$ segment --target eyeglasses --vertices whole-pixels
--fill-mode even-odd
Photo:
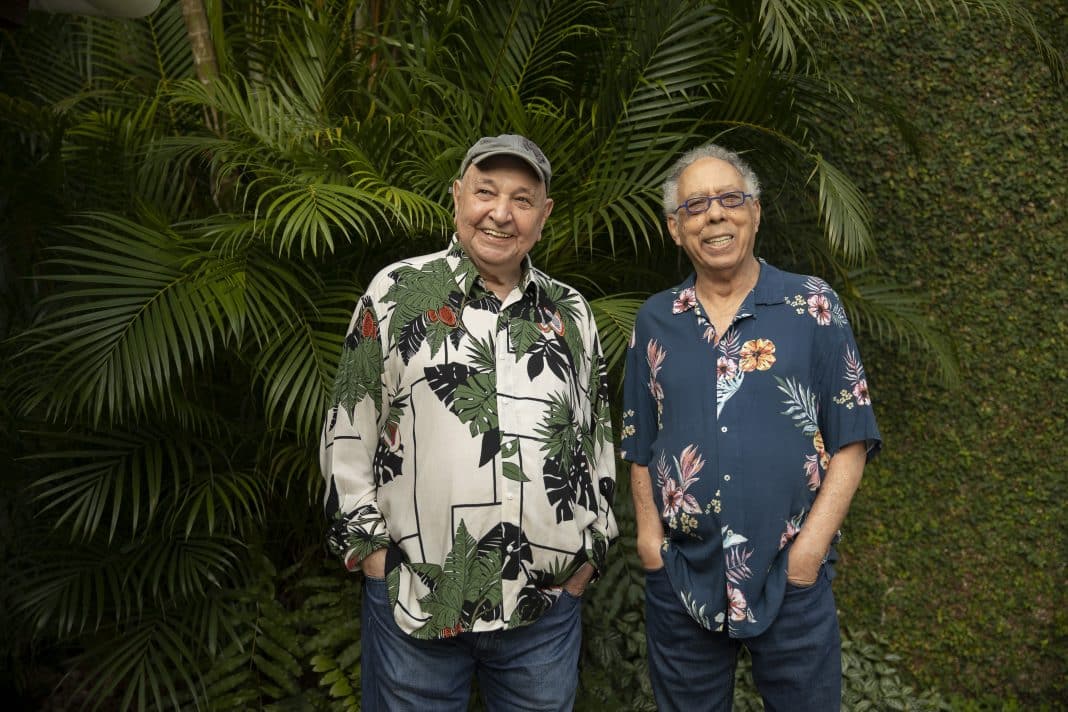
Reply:
[[[728,209],[739,208],[745,204],[746,199],[754,197],[750,194],[737,191],[733,191],[714,196],[701,196],[690,198],[675,208],[675,212],[685,207],[687,214],[693,216],[701,214],[710,209],[713,201],[719,202],[722,207]]]

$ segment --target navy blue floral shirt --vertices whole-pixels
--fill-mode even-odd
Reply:
[[[865,441],[870,461],[881,446],[864,370],[847,317],[836,294],[824,280],[785,272],[761,261],[759,279],[720,340],[696,298],[694,274],[679,286],[652,296],[639,311],[627,354],[622,439],[623,459],[648,467],[665,531],[662,555],[671,584],[693,619],[705,628],[743,639],[761,634],[774,619],[784,598],[788,547],[801,529],[817,495],[831,456],[849,443]]]

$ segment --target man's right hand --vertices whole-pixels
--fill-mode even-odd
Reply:
[[[654,571],[663,567],[662,552],[661,548],[664,540],[664,528],[654,498],[649,470],[646,466],[631,463],[631,483],[632,497],[635,507],[635,517],[637,528],[636,547],[641,564],[646,571]]]
[[[364,575],[368,577],[377,578],[385,578],[386,549],[380,549],[365,557],[360,563]]]
[[[663,537],[661,530],[660,536],[639,536],[637,539],[637,551],[642,567],[647,571],[654,571],[663,567],[662,551]]]

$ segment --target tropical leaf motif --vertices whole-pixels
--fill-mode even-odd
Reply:
[[[528,357],[527,368],[528,377],[532,380],[539,376],[546,365],[557,378],[564,381],[569,379],[568,371],[572,369],[572,363],[569,352],[561,346],[556,336],[539,340],[532,345],[526,353]]]
[[[802,429],[805,434],[811,436],[818,432],[818,415],[819,409],[818,396],[807,387],[792,378],[785,379],[775,376],[779,390],[786,394],[788,400],[782,401],[789,407],[781,413],[789,416],[794,420],[797,427]]]
[[[425,316],[421,315],[401,325],[399,330],[397,343],[404,362],[408,363],[426,341],[428,330]],[[437,343],[440,348],[441,339]]]
[[[515,353],[517,362],[536,344],[542,339],[543,333],[538,327],[537,323],[531,318],[523,318],[532,313],[532,309],[526,309],[526,314],[522,314],[510,320],[508,324],[508,335],[510,346]]]
[[[726,404],[737,392],[740,388],[744,380],[744,371],[738,370],[732,376],[726,377],[721,377],[717,379],[717,418],[721,415],[723,409]]]
[[[454,393],[455,400],[453,409],[463,422],[468,423],[472,435],[490,432],[498,428],[496,380],[494,374],[476,373],[468,377],[462,384],[458,385]]]
[[[509,620],[509,627],[518,626],[532,620],[536,620],[550,608],[555,600],[553,596],[534,584],[528,584],[519,592],[515,608]]]
[[[376,485],[386,484],[390,482],[403,472],[403,466],[402,447],[396,451],[385,440],[380,440],[377,444],[372,463],[372,471],[374,472]]]
[[[422,345],[424,339],[428,339],[431,346],[431,356],[435,356],[450,331],[459,328],[459,305],[462,299],[451,270],[444,259],[435,259],[417,269],[410,266],[400,266],[393,272],[394,282],[385,295],[385,300],[394,304],[392,317],[390,321],[390,342],[400,344],[402,356],[407,363]]]
[[[737,585],[747,580],[752,577],[752,572],[749,567],[748,562],[752,555],[752,550],[737,546],[727,547],[725,552],[726,566],[726,575],[728,580]]]
[[[476,620],[502,603],[501,577],[502,563],[500,550],[496,549],[480,554],[477,544],[467,531],[465,523],[462,519],[454,535],[453,547],[447,555],[443,566],[439,568],[432,565],[419,565],[433,580],[432,591],[419,600],[422,610],[431,617],[425,624],[412,633],[414,637],[425,639],[448,637],[472,629]]]
[[[494,528],[482,537],[478,544],[478,551],[480,556],[486,556],[493,552],[498,552],[502,562],[501,577],[506,580],[518,580],[526,564],[533,563],[533,553],[529,542],[519,527],[510,522],[502,522],[500,526]]]
[[[589,461],[580,447],[566,455],[555,455],[547,458],[543,466],[545,488],[548,500],[555,508],[557,523],[574,519],[574,506],[578,505],[590,511],[596,511],[596,494],[589,467]]]
[[[455,412],[456,389],[477,373],[475,369],[467,365],[451,362],[425,368],[424,372],[428,384],[444,405]]]
[[[472,436],[484,435],[481,442],[480,465],[484,465],[493,459],[500,450],[500,433],[497,420],[495,378],[492,374],[479,373],[472,367],[455,363],[449,363],[424,368],[428,384],[441,401],[463,422],[468,424]]]
[[[364,398],[370,396],[376,408],[380,407],[382,384],[382,360],[380,344],[376,339],[363,337],[353,332],[346,339],[339,362],[334,391],[334,404],[346,412],[351,420],[355,420],[355,407]]]

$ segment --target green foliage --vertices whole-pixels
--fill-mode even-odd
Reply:
[[[917,20],[894,21],[886,29],[857,26],[833,39],[841,80],[861,93],[880,91],[882,99],[910,110],[922,136],[920,153],[909,152],[882,117],[862,112],[845,126],[838,156],[870,199],[882,258],[868,267],[881,279],[912,286],[923,318],[937,325],[959,358],[960,390],[948,390],[930,380],[931,364],[925,359],[872,345],[865,351],[886,450],[869,469],[850,516],[837,592],[846,619],[854,629],[877,630],[902,661],[901,668],[922,686],[936,685],[954,696],[953,707],[961,710],[1064,709],[1068,660],[1064,502],[1068,495],[1062,415],[1068,375],[1059,356],[1066,334],[1064,307],[1068,300],[1064,277],[1068,222],[1066,101],[1064,84],[1027,49],[1028,38],[1002,28],[997,19],[977,16],[934,29]],[[1029,2],[1037,20],[1063,48],[1068,34],[1062,2]]]
[[[1003,174],[981,141],[923,167],[884,155],[907,97],[871,96],[879,171],[840,150],[860,99],[887,84],[879,52],[845,65],[875,73],[858,81],[817,52],[821,37],[856,16],[878,24],[897,5],[958,33],[969,8],[1023,28],[1019,35],[993,32],[1010,50],[1034,40],[1034,22],[1011,1],[883,3],[542,0],[508,2],[205,2],[220,76],[197,82],[179,2],[138,21],[38,15],[0,41],[0,292],[3,296],[0,386],[0,463],[3,467],[3,631],[21,688],[46,667],[66,674],[51,703],[122,709],[179,708],[354,709],[359,692],[358,589],[352,579],[320,569],[322,484],[314,452],[353,303],[377,269],[399,257],[439,249],[451,228],[449,187],[466,146],[485,133],[520,132],[535,138],[553,160],[556,210],[532,258],[539,267],[589,294],[614,378],[640,301],[687,271],[661,233],[659,182],[680,150],[713,138],[748,151],[766,186],[760,253],[780,265],[829,277],[864,337],[888,345],[868,363],[877,382],[901,382],[927,368],[953,381],[953,343],[964,344],[965,417],[947,427],[948,392],[906,390],[894,415],[928,413],[946,433],[941,452],[911,461],[931,422],[887,418],[892,441],[853,522],[873,532],[846,571],[876,572],[844,586],[854,597],[845,608],[885,638],[926,686],[952,682],[963,696],[986,694],[914,662],[965,650],[970,679],[999,695],[1039,700],[1062,691],[1064,615],[1051,582],[1064,579],[1063,563],[1040,545],[1055,538],[1057,442],[1047,433],[1021,452],[1020,439],[1055,431],[1053,391],[1012,391],[1020,412],[999,396],[1000,382],[974,368],[997,360],[1015,387],[1036,374],[1059,387],[1066,377],[1055,359],[1064,321],[1047,317],[1017,342],[988,338],[1019,318],[996,308],[1017,294],[983,269],[1004,258],[1001,190],[1031,197],[1012,216],[1032,244],[1006,262],[1034,303],[1063,304],[1063,243],[1052,208],[1065,206],[1062,182],[1034,191],[1021,159],[1060,96],[1035,90],[1016,97],[1013,51],[997,53],[1001,80],[968,90],[1007,102],[964,106],[1008,123],[1020,105],[1034,113],[1001,135],[1014,171]],[[642,585],[624,487],[620,496],[621,539],[588,606],[581,706],[650,709],[642,627]],[[913,694],[880,644],[858,634],[847,647],[847,694],[859,710],[881,695],[910,709],[941,704],[932,693]],[[1019,639],[1039,662],[1036,692],[988,671],[1012,667],[1006,649],[982,645],[970,624],[990,610],[1034,610],[1026,630],[1054,628],[1046,640]],[[900,70],[923,49],[943,73],[987,56],[940,45],[895,18],[878,45],[924,101],[950,84],[936,73]],[[977,201],[949,233],[961,249],[942,261],[931,240],[903,241],[941,205],[913,187],[918,179],[946,194],[968,187]],[[968,552],[940,588],[975,598],[938,601],[939,637],[894,625],[898,611],[923,611],[931,552]],[[948,506],[963,535],[952,538],[906,508],[919,491]],[[977,573],[1000,570],[1020,597],[1007,607]],[[893,549],[900,521],[938,548]],[[1006,533],[998,551],[977,552],[973,543],[990,528]],[[1056,145],[1044,142],[1036,154],[1054,177]],[[898,46],[896,32],[912,32],[931,47]],[[1038,49],[1058,77],[1060,60],[1039,36]],[[862,21],[846,27],[851,37],[876,42]],[[968,492],[943,486],[984,472]],[[756,705],[751,688],[739,684],[739,707]],[[950,297],[954,308],[942,314],[925,299]],[[944,321],[959,325],[952,341],[937,337]],[[930,477],[929,462],[939,462],[947,481]],[[1004,617],[993,635],[1017,635]],[[886,261],[870,262],[889,241]]]

